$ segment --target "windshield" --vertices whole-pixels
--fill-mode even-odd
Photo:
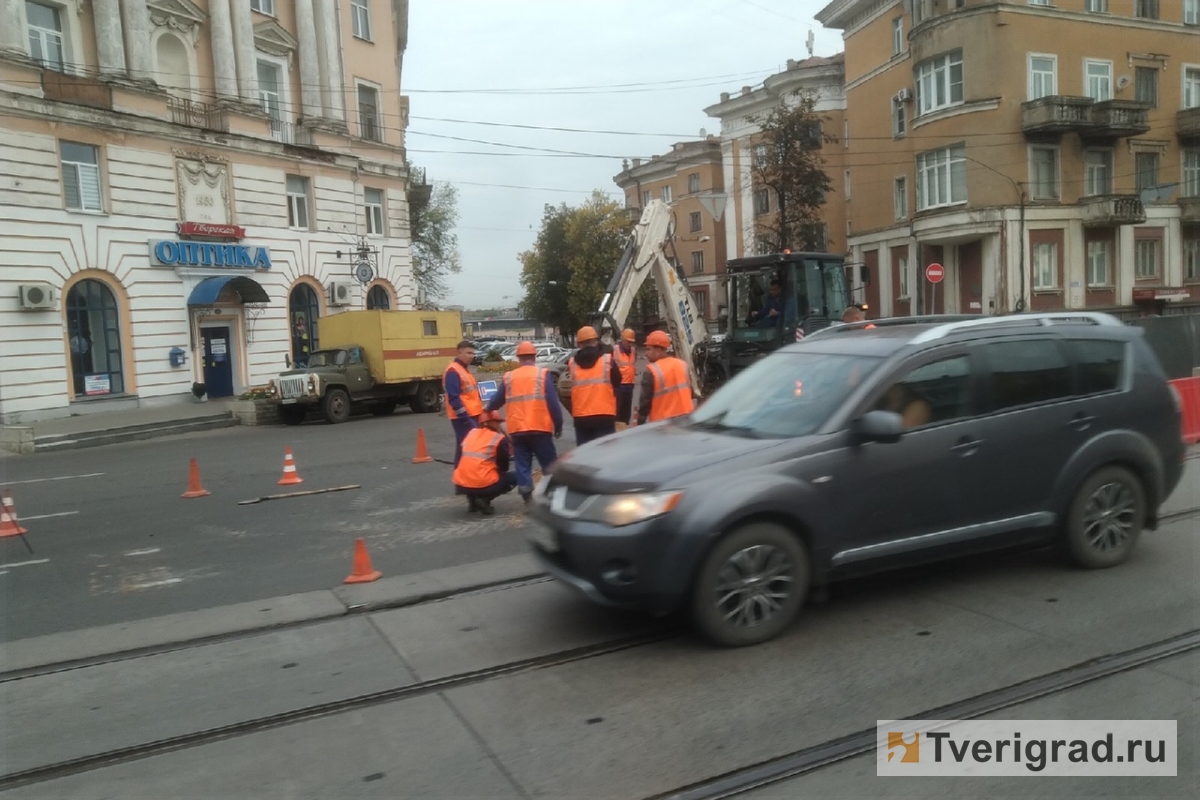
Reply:
[[[729,285],[731,314],[730,331],[735,340],[753,342],[792,341],[796,327],[804,327],[809,318],[838,319],[848,303],[846,278],[840,257],[832,256],[828,258],[809,258],[783,265],[776,269],[733,275]]]
[[[307,367],[311,368],[315,367],[336,366],[345,364],[347,359],[346,351],[342,350],[323,350],[314,352],[310,354],[307,360]]]
[[[690,417],[689,426],[766,438],[789,438],[810,434],[817,430],[880,363],[880,358],[808,353],[777,353],[754,364],[720,389]]]

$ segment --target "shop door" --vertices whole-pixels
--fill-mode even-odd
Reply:
[[[984,314],[983,292],[982,242],[976,241],[958,247],[959,314]]]
[[[208,397],[213,398],[229,397],[233,395],[233,374],[230,350],[230,327],[207,327],[202,329],[204,344],[204,376]]]

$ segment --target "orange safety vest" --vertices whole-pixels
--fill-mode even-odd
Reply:
[[[443,392],[447,394],[446,387],[446,376],[452,371],[458,372],[460,380],[460,398],[468,416],[477,417],[484,411],[483,403],[480,397],[477,382],[472,374],[456,358],[447,368],[443,376]],[[453,420],[458,418],[458,414],[451,403],[447,402],[447,414],[449,419]]]
[[[596,361],[590,369],[586,369],[577,364],[573,356],[569,366],[571,382],[571,402],[573,417],[616,416],[616,397],[611,382],[612,358],[606,354]]]
[[[528,432],[538,432],[553,433],[554,425],[549,409],[545,392],[546,370],[534,365],[526,365],[504,374],[505,403],[508,410],[507,417],[507,427],[509,434]]]
[[[636,350],[632,348],[629,354],[625,354],[619,344],[613,351],[613,355],[620,370],[621,374],[621,384],[632,386],[636,380],[636,361],[637,355]]]
[[[497,450],[504,438],[501,434],[481,426],[470,431],[463,441],[462,457],[454,471],[452,479],[455,485],[465,489],[484,489],[497,483],[500,479],[500,473],[495,461]]]
[[[653,422],[690,414],[694,409],[694,405],[689,373],[686,364],[680,359],[673,357],[665,357],[649,365],[648,369],[652,372],[654,391],[648,421]]]

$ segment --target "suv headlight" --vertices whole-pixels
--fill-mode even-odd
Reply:
[[[644,521],[668,513],[677,507],[685,494],[681,491],[667,491],[669,492],[635,493],[609,496],[591,510],[588,516],[613,527],[621,527]]]

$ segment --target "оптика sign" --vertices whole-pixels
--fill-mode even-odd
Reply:
[[[175,240],[151,240],[150,245],[150,261],[152,265],[171,267],[219,267],[239,269],[270,269],[272,265],[269,248],[260,246]]]

